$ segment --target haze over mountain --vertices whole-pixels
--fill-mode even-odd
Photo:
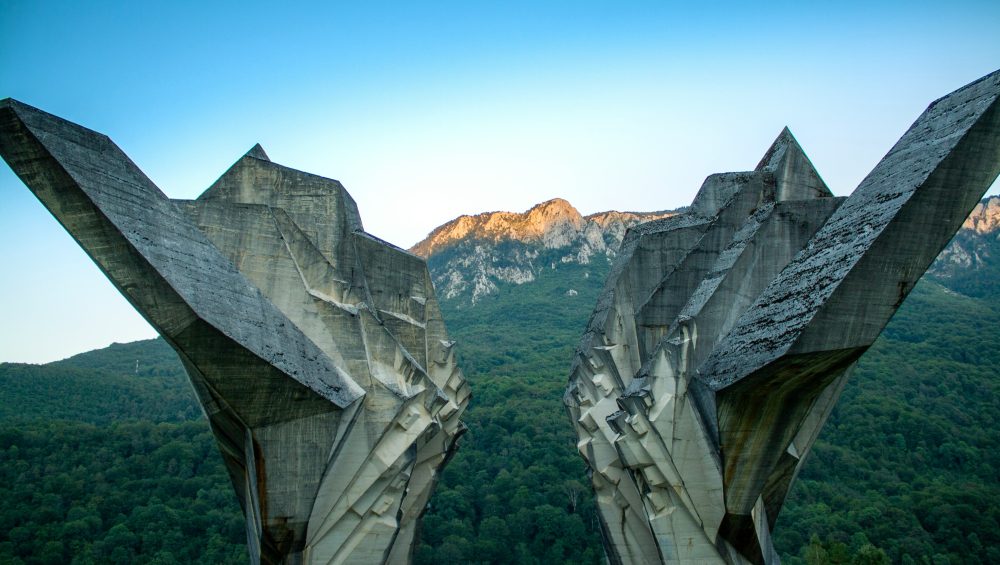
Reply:
[[[475,395],[466,417],[470,429],[431,500],[415,557],[416,563],[603,563],[600,537],[587,475],[561,400],[571,356],[626,228],[670,212],[579,214],[567,201],[556,198],[523,213],[499,212],[460,217],[438,228],[411,251],[427,257],[441,300],[443,313]],[[1000,563],[1000,438],[993,429],[1000,416],[1000,305],[1000,196],[982,202],[860,362],[777,522],[775,542],[785,565],[812,563]],[[162,339],[116,345],[45,365],[0,364],[0,561],[4,563],[246,563],[242,517],[217,450],[176,357]]]

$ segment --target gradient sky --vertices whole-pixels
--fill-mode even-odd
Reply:
[[[233,2],[53,2],[0,0],[0,97],[12,97],[109,135],[171,198],[194,198],[257,141],[275,162],[342,181],[358,203],[367,231],[405,248],[437,226],[457,216],[495,210],[521,211],[552,197],[565,197],[584,214],[607,210],[660,210],[688,204],[706,174],[751,169],[783,126],[789,126],[835,193],[847,195],[932,100],[1000,67],[1000,2],[683,2],[327,2],[308,4]],[[46,362],[91,349],[155,335],[5,164],[0,167],[0,361]]]

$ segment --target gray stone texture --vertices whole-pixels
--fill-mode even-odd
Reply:
[[[258,144],[195,201],[170,201],[107,137],[13,100],[0,101],[0,154],[124,295],[179,354],[210,423],[247,519],[248,541],[252,563],[397,563],[410,561],[414,535],[438,473],[453,452],[463,428],[459,419],[469,400],[469,389],[457,367],[424,261],[365,233],[354,201],[339,182],[273,164]]]
[[[769,535],[789,489],[858,358],[871,345],[918,280],[1000,172],[1000,75],[997,71],[931,104],[849,198],[834,198],[788,130],[784,129],[753,172],[712,175],[707,179],[686,214],[642,225],[627,234],[575,357],[565,401],[579,437],[579,449],[590,466],[608,555],[612,563],[778,563]]]

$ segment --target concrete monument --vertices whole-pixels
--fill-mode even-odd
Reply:
[[[250,150],[195,201],[169,200],[108,137],[9,99],[0,102],[0,155],[85,250],[118,289],[178,353],[211,426],[245,514],[252,563],[404,563],[410,560],[414,536],[439,471],[454,451],[463,426],[458,419],[469,401],[469,390],[455,360],[424,261],[365,233],[354,201],[340,183],[272,163],[259,145]]]
[[[834,197],[788,130],[782,132],[754,171],[709,176],[687,213],[638,226],[627,234],[575,357],[565,401],[579,438],[578,448],[590,466],[608,556],[612,563],[779,563],[770,534],[789,489],[858,358],[868,349],[918,280],[1000,173],[1000,70],[931,104],[848,199]]]

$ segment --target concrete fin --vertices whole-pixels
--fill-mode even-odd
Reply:
[[[759,207],[736,233],[727,248],[720,253],[716,262],[675,319],[664,340],[675,339],[683,328],[697,333],[698,339],[691,352],[690,361],[692,367],[698,367],[713,351],[719,339],[723,338],[764,289],[767,283],[775,278],[843,202],[845,198],[823,198],[817,199],[772,203]],[[712,328],[707,332],[698,332],[699,327]]]
[[[648,358],[657,344],[667,333],[671,324],[680,313],[688,299],[696,290],[712,268],[720,254],[730,245],[734,237],[752,213],[774,201],[774,177],[768,172],[713,175],[711,184],[721,186],[720,192],[729,195],[725,201],[704,205],[718,210],[709,227],[676,265],[668,270],[650,295],[635,303],[637,326],[641,327],[643,340],[638,344],[643,358]]]
[[[870,346],[923,272],[957,230],[1000,171],[1000,111],[997,100],[1000,90],[1000,71],[933,103],[776,279],[766,289],[701,368],[701,378],[718,390],[786,354],[794,344],[796,353]]]
[[[364,392],[340,373],[323,353],[276,309],[209,241],[201,231],[107,137],[10,99],[0,105],[0,152],[16,172],[96,262],[115,285],[160,333],[172,338],[200,318],[267,363],[343,408],[361,396]]]

